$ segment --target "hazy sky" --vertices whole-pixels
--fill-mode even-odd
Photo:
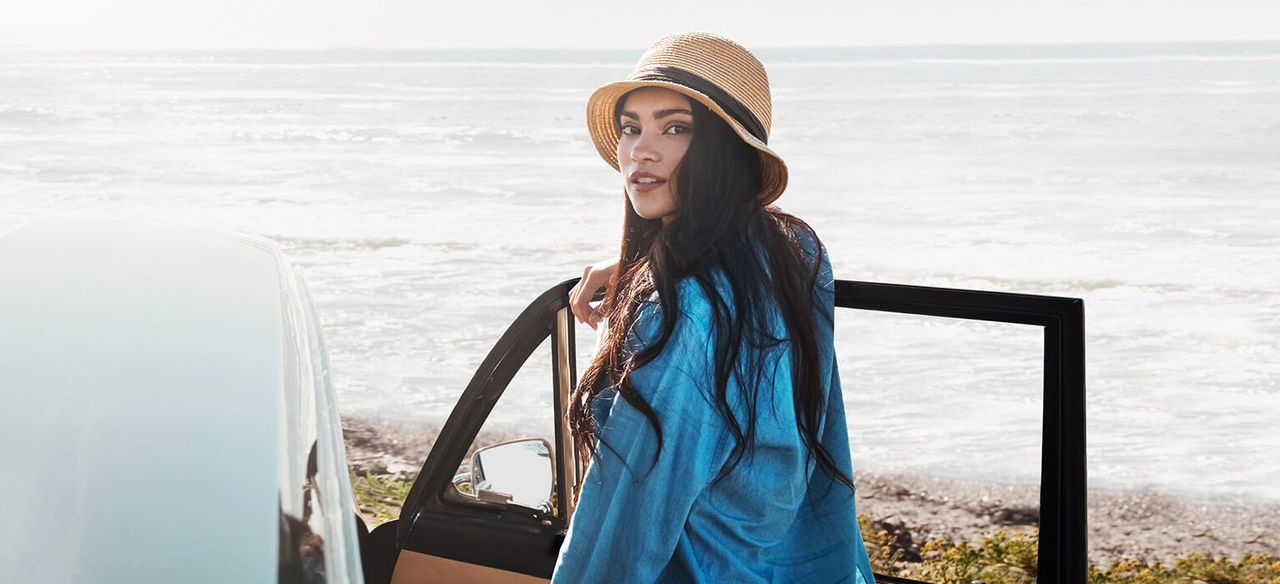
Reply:
[[[1280,38],[1280,0],[744,0],[637,2],[563,0],[0,0],[0,47],[55,48],[313,48],[342,47],[642,47],[661,34],[681,30],[717,30],[751,47],[901,44],[1087,42],[1185,40],[1255,40]]]

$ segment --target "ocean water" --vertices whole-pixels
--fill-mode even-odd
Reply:
[[[1100,488],[1157,490],[1199,500],[1278,505],[1280,495],[1280,43],[1233,43],[760,50],[776,92],[772,145],[789,163],[792,183],[778,204],[809,221],[824,239],[840,278],[1080,297],[1086,302],[1088,345],[1087,408],[1090,483]],[[258,233],[277,239],[306,275],[321,314],[344,413],[441,422],[489,347],[529,299],[615,250],[621,207],[618,176],[599,159],[586,135],[582,112],[591,89],[627,74],[640,51],[332,51],[222,52],[0,52],[0,213],[117,216]],[[840,316],[838,334],[856,468],[1016,482],[1037,481],[1041,335],[1034,328],[851,312]],[[538,396],[495,413],[496,422],[518,430],[537,426]],[[584,346],[594,337],[580,326]]]

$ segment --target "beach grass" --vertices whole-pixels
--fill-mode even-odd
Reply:
[[[1176,559],[1171,565],[1147,563],[1133,560],[1114,562],[1104,570],[1092,565],[1089,570],[1089,584],[1108,584],[1124,582],[1135,584],[1280,584],[1280,558],[1269,554],[1242,554],[1239,560],[1224,558],[1210,558],[1198,553],[1190,553]]]
[[[1038,550],[1037,534],[997,530],[983,537],[980,546],[937,538],[924,544],[919,562],[903,561],[906,551],[899,545],[897,536],[883,529],[875,529],[869,517],[859,514],[859,521],[873,568],[878,573],[943,584],[969,584],[977,581],[986,584],[1028,584],[1036,582]],[[1280,584],[1280,558],[1269,554],[1242,554],[1239,559],[1215,558],[1192,552],[1180,556],[1169,564],[1143,562],[1135,559],[1115,561],[1106,566],[1089,565],[1087,584]]]
[[[401,507],[407,496],[413,483],[414,477],[395,474],[374,474],[367,471],[363,473],[350,472],[350,478],[357,508],[371,530],[374,526],[399,518]]]

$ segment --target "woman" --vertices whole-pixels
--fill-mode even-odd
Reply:
[[[607,323],[596,355],[575,391],[570,423],[581,454],[591,462],[553,582],[873,582],[856,519],[847,432],[832,339],[833,279],[824,251],[815,234],[801,221],[769,206],[787,186],[787,166],[766,145],[772,108],[764,67],[748,51],[728,39],[700,32],[666,36],[651,46],[627,80],[602,86],[588,101],[588,126],[599,152],[624,178],[626,218],[618,263],[589,268],[573,297],[576,314],[594,326],[602,314]],[[586,303],[608,275],[605,300],[596,312]]]

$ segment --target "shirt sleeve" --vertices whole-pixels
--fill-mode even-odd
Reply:
[[[631,373],[634,386],[656,412],[662,428],[663,442],[660,456],[656,432],[642,413],[624,399],[615,398],[609,415],[598,431],[598,453],[586,476],[579,503],[553,577],[553,582],[653,582],[670,562],[694,503],[725,465],[732,446],[725,423],[713,399],[711,305],[700,288],[688,280],[679,287],[681,314],[664,349],[655,360]],[[661,318],[652,306],[637,319],[636,333],[642,343],[654,341]]]

